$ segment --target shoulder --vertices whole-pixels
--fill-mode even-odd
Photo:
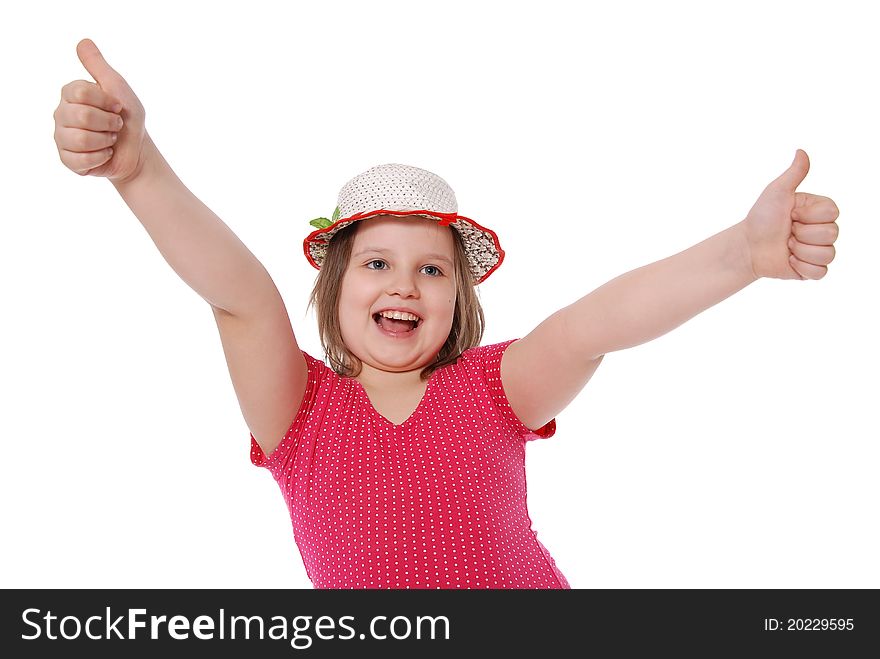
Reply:
[[[485,383],[494,397],[503,396],[503,388],[501,384],[501,363],[507,348],[519,339],[509,339],[501,342],[484,345],[476,346],[467,350],[462,353],[456,366],[461,369],[469,380],[473,382],[481,381]]]
[[[516,355],[518,337],[504,341],[476,347],[464,352],[462,356],[471,369],[472,381],[482,381],[492,401],[507,425],[520,435],[527,439],[551,437],[555,432],[555,419],[551,419],[536,429],[524,424],[517,412],[524,407],[519,400],[512,402],[508,394],[511,385],[505,383],[502,374],[502,363],[506,354]],[[503,367],[508,371],[513,361]]]
[[[308,353],[304,351],[301,351],[308,365],[309,369],[314,371],[317,373],[321,373],[325,370],[333,371],[325,364],[323,360],[319,360]]]
[[[499,362],[507,348],[519,339],[515,338],[496,343],[476,346],[462,352],[460,359],[474,363],[480,363],[486,365],[490,365],[497,361]]]

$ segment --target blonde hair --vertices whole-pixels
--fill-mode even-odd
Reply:
[[[354,377],[360,374],[363,362],[348,350],[343,341],[338,311],[342,281],[348,266],[352,248],[361,221],[354,222],[336,233],[329,243],[326,255],[312,290],[307,308],[315,306],[321,344],[334,371],[342,377]],[[447,227],[453,236],[454,254],[453,258],[456,277],[456,299],[452,325],[446,341],[438,353],[436,360],[422,369],[420,379],[425,382],[435,370],[455,363],[462,352],[480,344],[485,324],[484,314],[474,286],[462,239],[455,228]]]

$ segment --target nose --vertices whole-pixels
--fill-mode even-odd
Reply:
[[[404,297],[410,297],[417,296],[418,292],[416,284],[416,279],[412,274],[407,272],[399,268],[389,280],[385,291],[390,295],[397,293]]]

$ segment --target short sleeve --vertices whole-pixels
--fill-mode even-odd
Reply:
[[[286,462],[295,448],[298,438],[306,417],[313,404],[320,379],[322,369],[326,367],[323,363],[305,352],[301,351],[307,363],[308,373],[305,391],[294,419],[281,441],[268,457],[264,453],[251,432],[250,435],[250,458],[253,465],[258,467],[271,468],[276,464]]]
[[[540,428],[533,430],[524,425],[515,414],[511,408],[502,384],[501,375],[501,362],[504,352],[508,346],[518,339],[513,339],[500,343],[478,347],[473,353],[481,364],[484,371],[489,391],[504,421],[527,441],[539,438],[548,438],[554,436],[556,429],[556,418],[552,419]]]

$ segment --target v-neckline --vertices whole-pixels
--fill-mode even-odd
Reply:
[[[366,400],[367,404],[373,415],[386,425],[394,429],[398,429],[405,426],[418,416],[425,405],[432,391],[432,384],[438,372],[435,370],[428,379],[425,390],[418,404],[407,418],[399,424],[395,424],[384,416],[376,409],[362,384],[356,378],[352,378]]]

